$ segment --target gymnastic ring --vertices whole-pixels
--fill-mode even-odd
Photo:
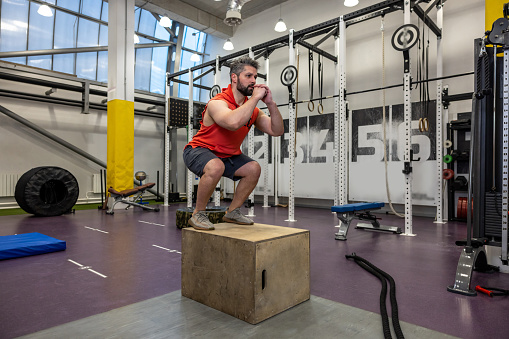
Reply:
[[[317,106],[317,110],[319,114],[322,114],[323,112],[323,106],[324,105],[320,104]]]
[[[420,118],[419,121],[419,131],[422,132],[427,132],[429,129],[429,122],[427,118]]]
[[[445,148],[450,148],[452,145],[452,141],[450,140],[445,140],[444,145]]]
[[[453,157],[450,155],[445,155],[443,158],[444,163],[448,163],[447,164],[452,162],[453,161]]]
[[[308,109],[310,112],[314,111],[314,103],[311,101],[309,101],[308,104]]]
[[[454,176],[454,171],[451,169],[444,169],[443,172],[443,179],[446,180],[452,179]]]

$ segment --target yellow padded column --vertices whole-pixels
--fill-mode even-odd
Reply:
[[[493,22],[497,19],[503,17],[503,4],[507,2],[509,2],[509,0],[485,0],[485,30],[491,30]]]
[[[126,100],[115,99],[107,102],[107,187],[113,187],[118,191],[133,188],[134,158],[134,103]]]

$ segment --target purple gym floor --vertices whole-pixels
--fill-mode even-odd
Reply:
[[[144,211],[137,208],[128,210],[116,210],[112,217],[99,210],[86,210],[58,217],[39,218],[26,215],[0,217],[0,235],[36,232],[67,241],[67,251],[0,261],[0,338],[12,338],[97,314],[175,291],[180,289],[181,231],[175,227],[176,209],[185,207],[184,203],[161,208],[159,213]],[[434,224],[431,218],[413,217],[413,230],[415,237],[357,230],[353,222],[346,242],[333,239],[339,222],[329,209],[295,208],[295,222],[286,222],[288,210],[284,208],[263,208],[256,204],[254,221],[258,223],[309,229],[311,233],[311,294],[317,296],[373,312],[379,313],[380,281],[344,256],[354,252],[390,274],[396,281],[400,320],[462,338],[509,338],[509,297],[489,297],[485,295],[470,297],[447,292],[446,287],[453,284],[461,248],[454,245],[454,241],[466,237],[466,223]],[[472,286],[481,285],[509,289],[509,274],[498,273],[488,274],[475,272],[472,279]],[[404,227],[404,219],[383,215],[382,224]]]

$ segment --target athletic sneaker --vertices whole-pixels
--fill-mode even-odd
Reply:
[[[250,219],[241,213],[240,208],[237,208],[232,211],[229,212],[223,216],[222,220],[225,222],[234,223],[244,225],[252,225],[254,224],[253,220]]]
[[[194,228],[194,229],[201,230],[214,230],[215,228],[209,219],[206,212],[204,211],[199,211],[193,215],[188,221],[188,224]]]

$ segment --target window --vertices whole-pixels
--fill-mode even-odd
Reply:
[[[28,0],[0,0],[0,52],[23,51],[104,46],[108,45],[108,2],[101,0],[44,0],[49,4],[55,5],[53,17],[44,17],[38,14],[39,3]],[[165,87],[165,75],[168,70],[185,69],[198,64],[188,60],[194,51],[203,52],[207,35],[201,32],[173,21],[170,29],[178,35],[179,29],[184,29],[183,50],[180,66],[174,67],[174,58],[169,58],[177,49],[172,46],[135,49],[135,88],[164,95]],[[107,82],[108,60],[108,51],[86,52],[3,58],[3,60],[76,75],[81,78],[103,82]],[[140,35],[140,43],[177,42],[176,36],[172,36],[167,28],[160,26],[155,15],[145,9],[135,7],[135,32]]]

